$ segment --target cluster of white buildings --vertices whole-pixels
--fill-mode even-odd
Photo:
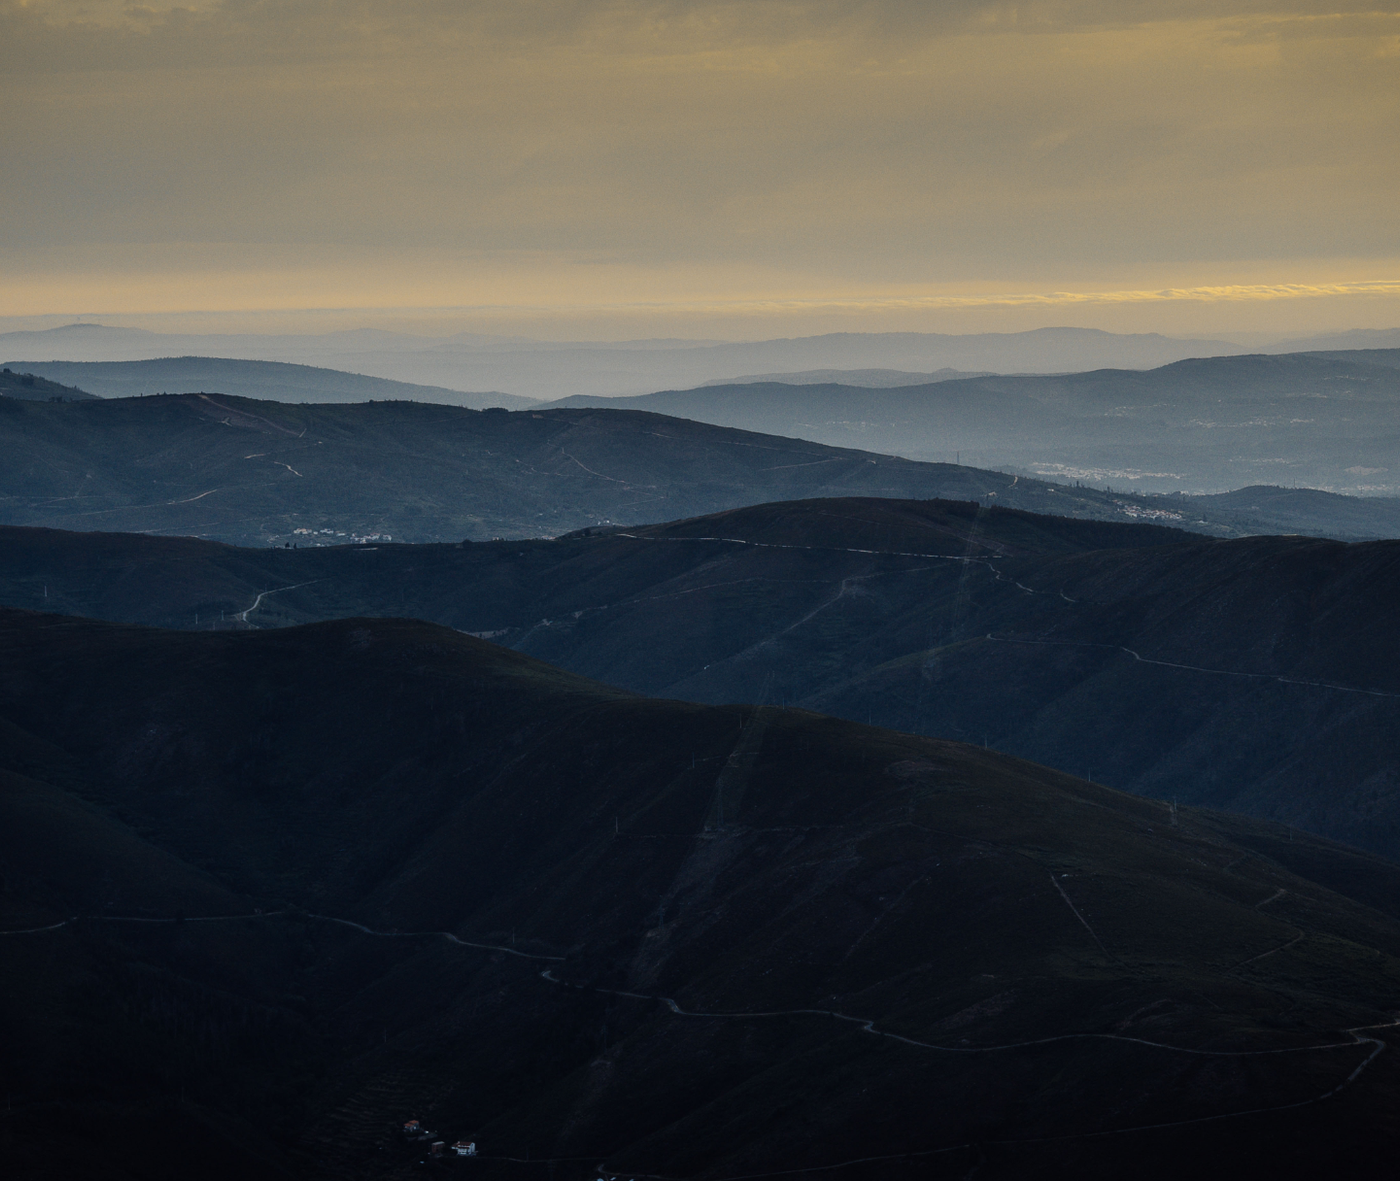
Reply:
[[[294,535],[310,538],[328,537],[333,538],[346,538],[350,543],[359,544],[367,544],[373,542],[392,542],[392,534],[382,533],[375,533],[362,535],[352,532],[338,531],[326,528],[318,529],[312,529],[299,527],[292,531]]]
[[[402,1127],[403,1133],[408,1139],[430,1143],[430,1155],[434,1157],[444,1156],[450,1149],[444,1140],[432,1140],[436,1133],[425,1128],[421,1121],[415,1118],[405,1122]],[[478,1155],[476,1142],[459,1140],[450,1146],[451,1152],[460,1157],[470,1157]]]

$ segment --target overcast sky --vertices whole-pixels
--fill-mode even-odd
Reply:
[[[1314,0],[1058,0],[1007,5],[966,0],[257,0],[131,5],[112,0],[0,0],[3,91],[0,138],[0,316],[364,309],[360,321],[589,335],[772,335],[835,327],[958,330],[1078,323],[1131,330],[1393,326],[1400,316],[1400,4]]]

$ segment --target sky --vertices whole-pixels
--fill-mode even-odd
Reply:
[[[372,325],[430,332],[472,330],[600,339],[653,335],[746,338],[835,330],[1000,331],[1059,324],[1169,333],[1302,332],[1400,325],[1400,7],[1396,0],[1039,0],[1018,4],[952,0],[203,0],[181,5],[94,0],[0,0],[4,98],[0,126],[0,325],[35,326],[78,316],[178,330],[293,330]]]

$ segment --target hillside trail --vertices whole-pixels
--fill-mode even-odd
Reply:
[[[552,969],[545,969],[541,977],[564,987],[576,988],[636,999],[662,1002],[675,1016],[702,1019],[746,1020],[816,1015],[856,1025],[862,1032],[926,1050],[960,1054],[988,1054],[1067,1041],[1095,1040],[1124,1042],[1179,1054],[1211,1058],[1246,1058],[1371,1047],[1369,1053],[1341,1081],[1321,1093],[1302,1100],[1173,1121],[1055,1136],[978,1142],[983,1144],[1012,1145],[1041,1143],[1134,1133],[1213,1122],[1306,1107],[1331,1099],[1353,1084],[1388,1046],[1381,1038],[1362,1036],[1368,1032],[1400,1026],[1400,1019],[1342,1030],[1351,1040],[1314,1045],[1260,1050],[1209,1050],[1184,1047],[1117,1034],[1072,1033],[987,1046],[952,1046],[920,1041],[877,1028],[874,1021],[831,1010],[811,1008],[744,1012],[710,1012],[685,1010],[671,997],[572,984],[554,977]],[[839,1162],[821,1169],[833,1169],[870,1160],[908,1159],[974,1147],[964,1144],[904,1154]],[[724,1178],[718,1181],[735,1181],[819,1170],[799,1169]],[[632,1177],[648,1176],[631,1172]]]
[[[1068,1042],[1101,1041],[1122,1043],[1170,1053],[1210,1059],[1239,1059],[1369,1048],[1369,1052],[1341,1081],[1315,1096],[1287,1103],[1144,1125],[1048,1137],[982,1142],[988,1144],[1031,1144],[1164,1129],[1300,1108],[1329,1100],[1354,1084],[1388,1046],[1382,1039],[1364,1034],[1400,1026],[1400,1019],[1343,1029],[1349,1040],[1255,1050],[1214,1050],[1180,1046],[1122,1034],[1087,1032],[1066,1033],[991,1045],[948,1045],[923,1041],[879,1028],[874,1020],[830,1009],[808,1008],[744,1011],[685,1010],[672,996],[575,984],[555,976],[553,967],[541,970],[540,978],[556,986],[662,1004],[675,1017],[705,1020],[743,1021],[815,1016],[853,1025],[862,1033],[932,1052],[965,1055],[997,1054],[1017,1049]],[[464,940],[447,931],[406,932],[377,930],[351,920],[290,909],[251,914],[157,918],[134,916],[92,916],[89,921],[147,923],[212,922],[291,917],[336,923],[376,938],[407,938],[438,937],[463,947],[504,953],[526,959],[562,963],[566,957],[527,953],[508,946]],[[82,920],[77,916],[43,927],[1,932],[0,937],[31,935],[56,931]],[[957,1150],[962,1145],[873,1159],[905,1159]],[[341,1119],[354,1122],[361,1117],[348,1105]],[[784,1175],[782,1171],[745,1176],[751,1178]],[[848,1161],[822,1168],[836,1168],[860,1162]],[[632,1178],[655,1176],[627,1171]],[[738,1176],[721,1181],[745,1181]]]
[[[1136,662],[1212,675],[1271,681],[1296,686],[1327,689],[1391,699],[1400,699],[1400,693],[1350,686],[1332,682],[1311,681],[1278,674],[1259,673],[1210,668],[1144,657],[1139,652],[1121,645],[1083,641],[1057,640],[1043,640],[997,636],[990,632],[984,637],[989,641],[1004,643],[1029,645],[1083,647],[1114,650],[1130,655]]]
[[[1087,1032],[1062,1034],[984,1046],[954,1045],[926,1042],[877,1028],[876,1021],[828,1009],[810,1008],[752,1011],[687,1011],[673,998],[662,995],[573,984],[555,977],[552,969],[544,969],[540,977],[563,987],[661,1003],[673,1014],[680,1017],[714,1020],[748,1020],[808,1016],[824,1017],[856,1025],[862,1032],[923,1049],[955,1054],[987,1054],[1070,1041],[1107,1041],[1127,1043],[1185,1055],[1216,1058],[1235,1058],[1272,1056],[1354,1048],[1371,1042],[1383,1048],[1385,1044],[1375,1039],[1357,1037],[1356,1033],[1362,1030],[1387,1028],[1400,1024],[1400,1020],[1343,1030],[1352,1040],[1309,1045],[1252,1050],[1215,1050],[1186,1047],[1118,1034]],[[1374,1050],[1363,1066],[1381,1051]]]
[[[247,623],[249,614],[257,610],[265,597],[271,595],[302,588],[323,581],[318,579],[302,583],[267,590],[259,593],[250,607],[239,613],[238,617],[241,622]]]
[[[1381,1039],[1360,1036],[1366,1032],[1400,1026],[1399,1020],[1377,1025],[1356,1027],[1343,1031],[1352,1035],[1354,1040],[1343,1045],[1372,1045],[1372,1051],[1346,1078],[1329,1090],[1308,1099],[1271,1106],[1185,1119],[1096,1131],[1013,1139],[982,1140],[905,1153],[849,1159],[825,1165],[721,1177],[713,1181],[749,1181],[804,1173],[833,1171],[859,1164],[910,1160],[962,1151],[980,1151],[987,1147],[1011,1147],[1092,1139],[1183,1127],[1307,1107],[1331,1099],[1353,1083],[1387,1046]],[[625,1176],[634,1180],[644,1178],[648,1181],[676,1181],[661,1175],[626,1172]],[[622,1176],[605,1174],[603,1181],[622,1181]]]
[[[612,536],[647,542],[703,542],[732,544],[758,548],[912,558],[985,566],[999,581],[1009,582],[1027,594],[1061,598],[1068,602],[1077,602],[1060,592],[1041,591],[1027,586],[1000,571],[989,559],[962,555],[939,554],[913,551],[759,542],[745,539],[715,536],[687,537],[644,537],[630,533],[620,532]]]
[[[1045,591],[1027,586],[997,568],[991,560],[967,555],[932,554],[923,552],[758,542],[740,538],[714,536],[692,537],[644,537],[629,533],[619,533],[614,536],[648,542],[699,542],[722,543],[761,548],[813,551],[913,558],[961,563],[966,568],[973,566],[983,566],[999,581],[1007,582],[1027,594],[1061,599],[1071,605],[1079,602],[1060,591]],[[1284,675],[1217,669],[1145,657],[1127,646],[1063,640],[1038,640],[996,636],[988,632],[985,638],[994,642],[1108,648],[1127,653],[1137,662],[1212,675],[1276,681],[1280,683],[1354,693],[1400,700],[1400,693],[1290,677]]]

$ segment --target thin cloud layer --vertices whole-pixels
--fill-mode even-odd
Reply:
[[[381,305],[384,286],[412,293],[417,276],[424,304],[559,303],[687,299],[695,292],[779,300],[911,288],[1145,290],[1286,282],[1322,286],[1394,278],[1400,243],[1393,193],[1400,189],[1400,14],[1298,0],[1003,4],[762,0],[634,3],[261,0],[132,5],[94,0],[0,0],[8,79],[0,178],[0,314],[103,307],[103,290],[169,309],[269,299],[279,273],[313,303]]]

